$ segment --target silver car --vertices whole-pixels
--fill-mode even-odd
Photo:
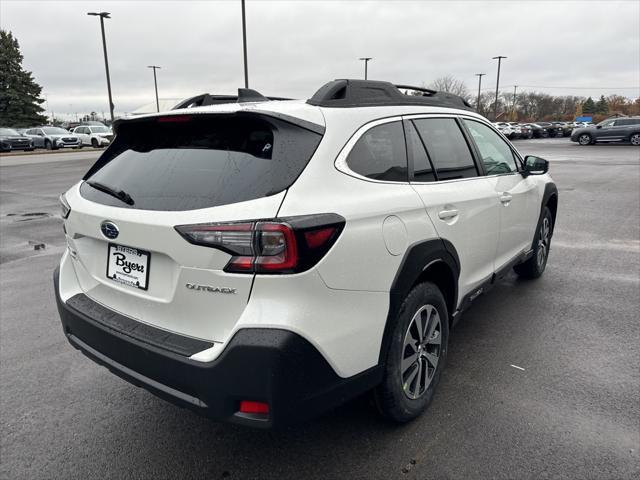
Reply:
[[[46,126],[26,130],[25,135],[31,138],[33,141],[35,148],[45,148],[49,150],[55,150],[61,148],[82,148],[82,144],[79,137],[60,127],[54,127]]]

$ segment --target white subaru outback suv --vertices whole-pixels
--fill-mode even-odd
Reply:
[[[216,419],[266,428],[306,419],[371,389],[382,414],[400,423],[418,416],[430,403],[444,367],[450,330],[467,306],[512,268],[522,277],[537,278],[545,270],[559,197],[544,159],[522,156],[484,117],[473,112],[462,98],[421,88],[409,96],[388,82],[337,80],[324,85],[309,101],[274,101],[242,88],[236,98],[202,95],[187,108],[117,122],[115,139],[83,179],[61,197],[68,246],[54,275],[58,307],[65,335],[72,345],[119,376],[170,401]]]

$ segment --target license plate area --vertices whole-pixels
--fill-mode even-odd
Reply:
[[[118,283],[146,291],[148,287],[150,259],[150,252],[109,242],[108,247],[107,269],[106,274],[107,278]]]

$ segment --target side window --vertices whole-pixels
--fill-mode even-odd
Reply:
[[[463,134],[455,120],[451,118],[432,118],[428,119],[419,119],[414,121],[417,130],[427,150],[427,154],[435,167],[438,180],[446,180],[466,178],[478,176],[478,172],[472,156]]]
[[[389,181],[408,181],[408,174],[406,148],[403,128],[401,122],[397,121],[376,126],[364,133],[353,147],[346,160],[349,167],[354,172],[371,179]]]
[[[508,144],[498,135],[486,125],[476,121],[464,119],[463,121],[469,130],[482,158],[485,170],[487,175],[504,174],[518,171],[517,164],[512,151]]]
[[[427,155],[425,148],[413,122],[410,121],[405,124],[407,127],[407,147],[413,161],[414,175],[414,180],[417,182],[430,182],[435,181],[435,177],[431,163]]]

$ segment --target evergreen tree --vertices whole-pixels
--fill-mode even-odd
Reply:
[[[600,98],[597,103],[596,101],[595,108],[595,112],[599,114],[608,114],[609,106],[608,108],[608,103],[603,94]]]
[[[20,52],[18,42],[11,33],[0,29],[0,124],[4,126],[17,127],[27,127],[47,122],[47,117],[40,114],[45,110],[40,105],[45,101],[40,98],[42,87],[35,82],[31,72],[25,71],[21,66],[23,58]]]
[[[592,98],[588,97],[586,101],[582,104],[582,110],[583,114],[592,114],[596,113],[596,105]]]

